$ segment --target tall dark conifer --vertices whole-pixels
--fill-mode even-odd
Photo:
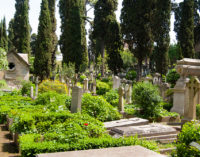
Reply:
[[[45,79],[50,77],[51,67],[51,57],[52,43],[51,34],[52,30],[50,14],[48,4],[48,0],[42,0],[41,6],[41,10],[39,20],[38,32],[37,36],[36,51],[34,63],[34,66],[35,74],[41,78],[41,80]]]
[[[85,16],[84,18],[85,12],[85,0],[60,0],[59,6],[60,10],[61,24],[61,31],[62,33],[60,39],[60,46],[61,52],[63,55],[63,63],[69,64],[71,61],[71,63],[75,63],[75,69],[76,73],[83,69],[87,67],[88,61],[88,56],[86,44],[86,39],[85,20]]]
[[[154,59],[156,63],[156,71],[160,73],[161,74],[166,74],[166,73],[168,69],[168,55],[170,40],[169,32],[170,30],[170,22],[171,4],[171,0],[157,0],[156,5],[156,9],[154,13],[153,28],[154,40],[156,44],[155,49],[155,55],[154,53],[155,58]]]
[[[175,32],[177,32],[177,38],[180,45],[182,58],[183,57],[186,58],[194,58],[195,54],[194,49],[194,25],[195,13],[195,9],[194,0],[184,0],[184,1],[180,3],[178,8],[175,11],[175,20],[176,18],[175,27]]]
[[[121,24],[123,37],[125,42],[128,43],[130,51],[134,54],[138,61],[138,78],[139,80],[141,76],[142,64],[143,60],[150,55],[153,49],[153,43],[152,26],[151,28],[153,14],[154,12],[155,0],[123,0],[121,14]]]
[[[29,15],[29,0],[16,0],[16,4],[15,5],[16,11],[14,17],[13,29],[14,31],[14,37],[13,44],[18,52],[22,53],[26,53],[30,54],[31,49],[30,48],[30,32]]]
[[[8,51],[15,49],[14,45],[13,44],[14,40],[13,42],[14,38],[14,31],[13,27],[14,23],[14,19],[11,19],[9,23],[8,32]]]
[[[8,51],[8,38],[7,34],[6,21],[5,16],[4,18],[0,23],[0,47],[7,51]]]
[[[55,11],[56,0],[48,0],[50,14],[52,29],[52,50],[51,54],[52,52],[51,66],[52,72],[55,71],[56,63],[56,55],[58,40],[56,33],[56,24],[57,26],[56,22]]]

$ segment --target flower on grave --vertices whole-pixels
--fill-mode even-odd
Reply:
[[[88,126],[88,123],[84,123],[84,126]]]

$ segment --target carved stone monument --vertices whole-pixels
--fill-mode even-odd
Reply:
[[[114,76],[113,79],[113,89],[118,89],[119,88],[121,84],[121,80],[118,76]]]
[[[186,101],[187,96],[186,85],[189,80],[188,76],[200,76],[200,60],[198,59],[194,59],[184,58],[183,60],[177,61],[176,71],[180,74],[180,77],[175,86],[173,90],[174,90],[173,101],[173,107],[171,110],[172,112],[176,112],[180,114],[180,115],[184,115],[184,108],[186,104],[185,104],[187,100]]]
[[[124,97],[123,99],[124,93],[124,88],[120,86],[119,89],[119,107],[118,105],[119,112],[123,113],[124,111]]]
[[[199,98],[200,81],[199,80],[197,77],[192,77],[188,83],[186,85],[188,94],[188,98],[186,98],[185,106],[184,111],[184,121],[188,121],[195,120],[196,118],[196,106],[199,102],[198,98]]]

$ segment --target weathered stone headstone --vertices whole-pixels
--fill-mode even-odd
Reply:
[[[96,78],[93,82],[92,92],[94,96],[95,94],[96,96]]]
[[[132,102],[132,84],[129,84],[125,87],[129,90],[126,91],[126,102],[127,104],[131,104]]]
[[[166,92],[170,87],[168,83],[163,83],[159,85],[160,93],[160,94],[165,101],[166,95],[165,94]]]
[[[124,97],[123,99],[124,93],[124,88],[120,86],[119,89],[119,104],[118,108],[119,112],[123,113],[124,111]]]
[[[114,76],[113,79],[113,89],[118,89],[119,88],[121,84],[121,80],[118,76]]]
[[[38,89],[39,81],[39,77],[36,77],[35,86],[35,100],[37,98],[38,94]]]
[[[81,105],[82,95],[83,91],[81,87],[76,86],[72,88],[72,97],[71,108],[71,112],[74,113],[81,112]]]
[[[31,89],[30,96],[33,100],[34,98],[34,90],[33,86],[31,86]]]
[[[89,83],[89,79],[88,78],[84,79],[84,89],[83,87],[84,93],[88,93],[89,91],[88,85]]]
[[[185,102],[186,100],[184,111],[184,120],[186,121],[190,121],[196,119],[196,106],[198,103],[198,97],[200,93],[199,91],[200,89],[200,82],[198,78],[196,77],[192,77],[188,83],[186,85],[188,94],[188,98],[186,98]]]
[[[153,77],[153,84],[159,85],[162,81],[161,79],[161,75],[159,73],[155,73],[155,75]]]

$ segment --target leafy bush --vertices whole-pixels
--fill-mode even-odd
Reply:
[[[8,69],[8,65],[7,54],[5,50],[0,47],[0,70],[4,70]]]
[[[21,94],[24,95],[30,96],[31,90],[32,85],[34,88],[34,84],[30,81],[23,81],[22,83]]]
[[[109,92],[106,92],[105,96],[104,94],[104,98],[105,98],[107,102],[109,102],[112,106],[117,107],[119,103],[119,95],[117,90],[110,90]]]
[[[7,87],[7,84],[5,80],[0,80],[0,89],[3,88]]]
[[[76,150],[98,149],[102,148],[115,147],[128,146],[135,145],[139,145],[151,150],[158,150],[158,147],[156,143],[152,141],[141,140],[136,137],[114,138],[113,138],[109,136],[98,138],[87,138],[83,139],[78,142],[72,144],[66,143],[61,143],[53,141],[41,141],[41,135],[37,134],[29,134],[25,135],[20,136],[20,148],[22,157],[35,157],[36,154],[46,153],[57,152],[69,151]]]
[[[166,81],[171,84],[172,89],[175,85],[177,81],[180,77],[180,76],[176,71],[176,69],[171,69],[173,70],[170,70],[166,77]]]
[[[171,103],[163,102],[162,105],[164,109],[170,112],[170,111],[173,106],[173,104]]]
[[[137,75],[136,71],[132,70],[130,70],[126,75],[126,79],[129,80],[135,80],[137,76]]]
[[[141,115],[142,115],[147,118],[150,117],[155,117],[157,113],[157,111],[160,107],[160,104],[162,100],[159,94],[158,88],[150,83],[144,82],[140,82],[133,86],[133,99],[135,102],[135,104],[139,106]]]
[[[196,107],[196,117],[199,121],[200,119],[200,104],[197,104]]]
[[[125,113],[127,113],[129,115],[135,115],[136,113],[136,106],[132,104],[125,104],[124,111],[125,109]]]
[[[99,95],[103,95],[110,90],[110,87],[107,83],[99,81],[100,80],[97,80],[97,84],[96,88],[98,96]]]
[[[53,81],[49,80],[44,80],[39,86],[39,93],[49,92],[50,91],[54,91],[60,94],[66,94],[67,92],[67,88],[66,84],[62,83],[57,80]]]
[[[37,99],[35,100],[35,104],[38,105],[43,105],[47,107],[53,111],[53,110],[55,111],[68,109],[68,106],[65,106],[69,104],[66,104],[66,99],[69,97],[64,94],[59,94],[55,92],[49,91],[51,92],[46,92],[39,95]]]
[[[108,121],[120,119],[120,115],[117,110],[116,108],[115,108],[106,101],[103,97],[99,96],[93,96],[89,94],[84,94],[83,98],[82,99],[82,112],[88,114],[93,117],[101,121]]]
[[[80,82],[83,83],[84,79],[88,78],[83,74],[83,75],[80,76]]]
[[[191,141],[192,142],[195,142],[200,143],[200,126],[199,122],[189,122],[185,124],[184,123],[181,133],[178,135],[178,139],[176,147],[177,147],[177,156],[180,157],[196,157],[200,156],[200,151],[192,146],[190,146]]]

